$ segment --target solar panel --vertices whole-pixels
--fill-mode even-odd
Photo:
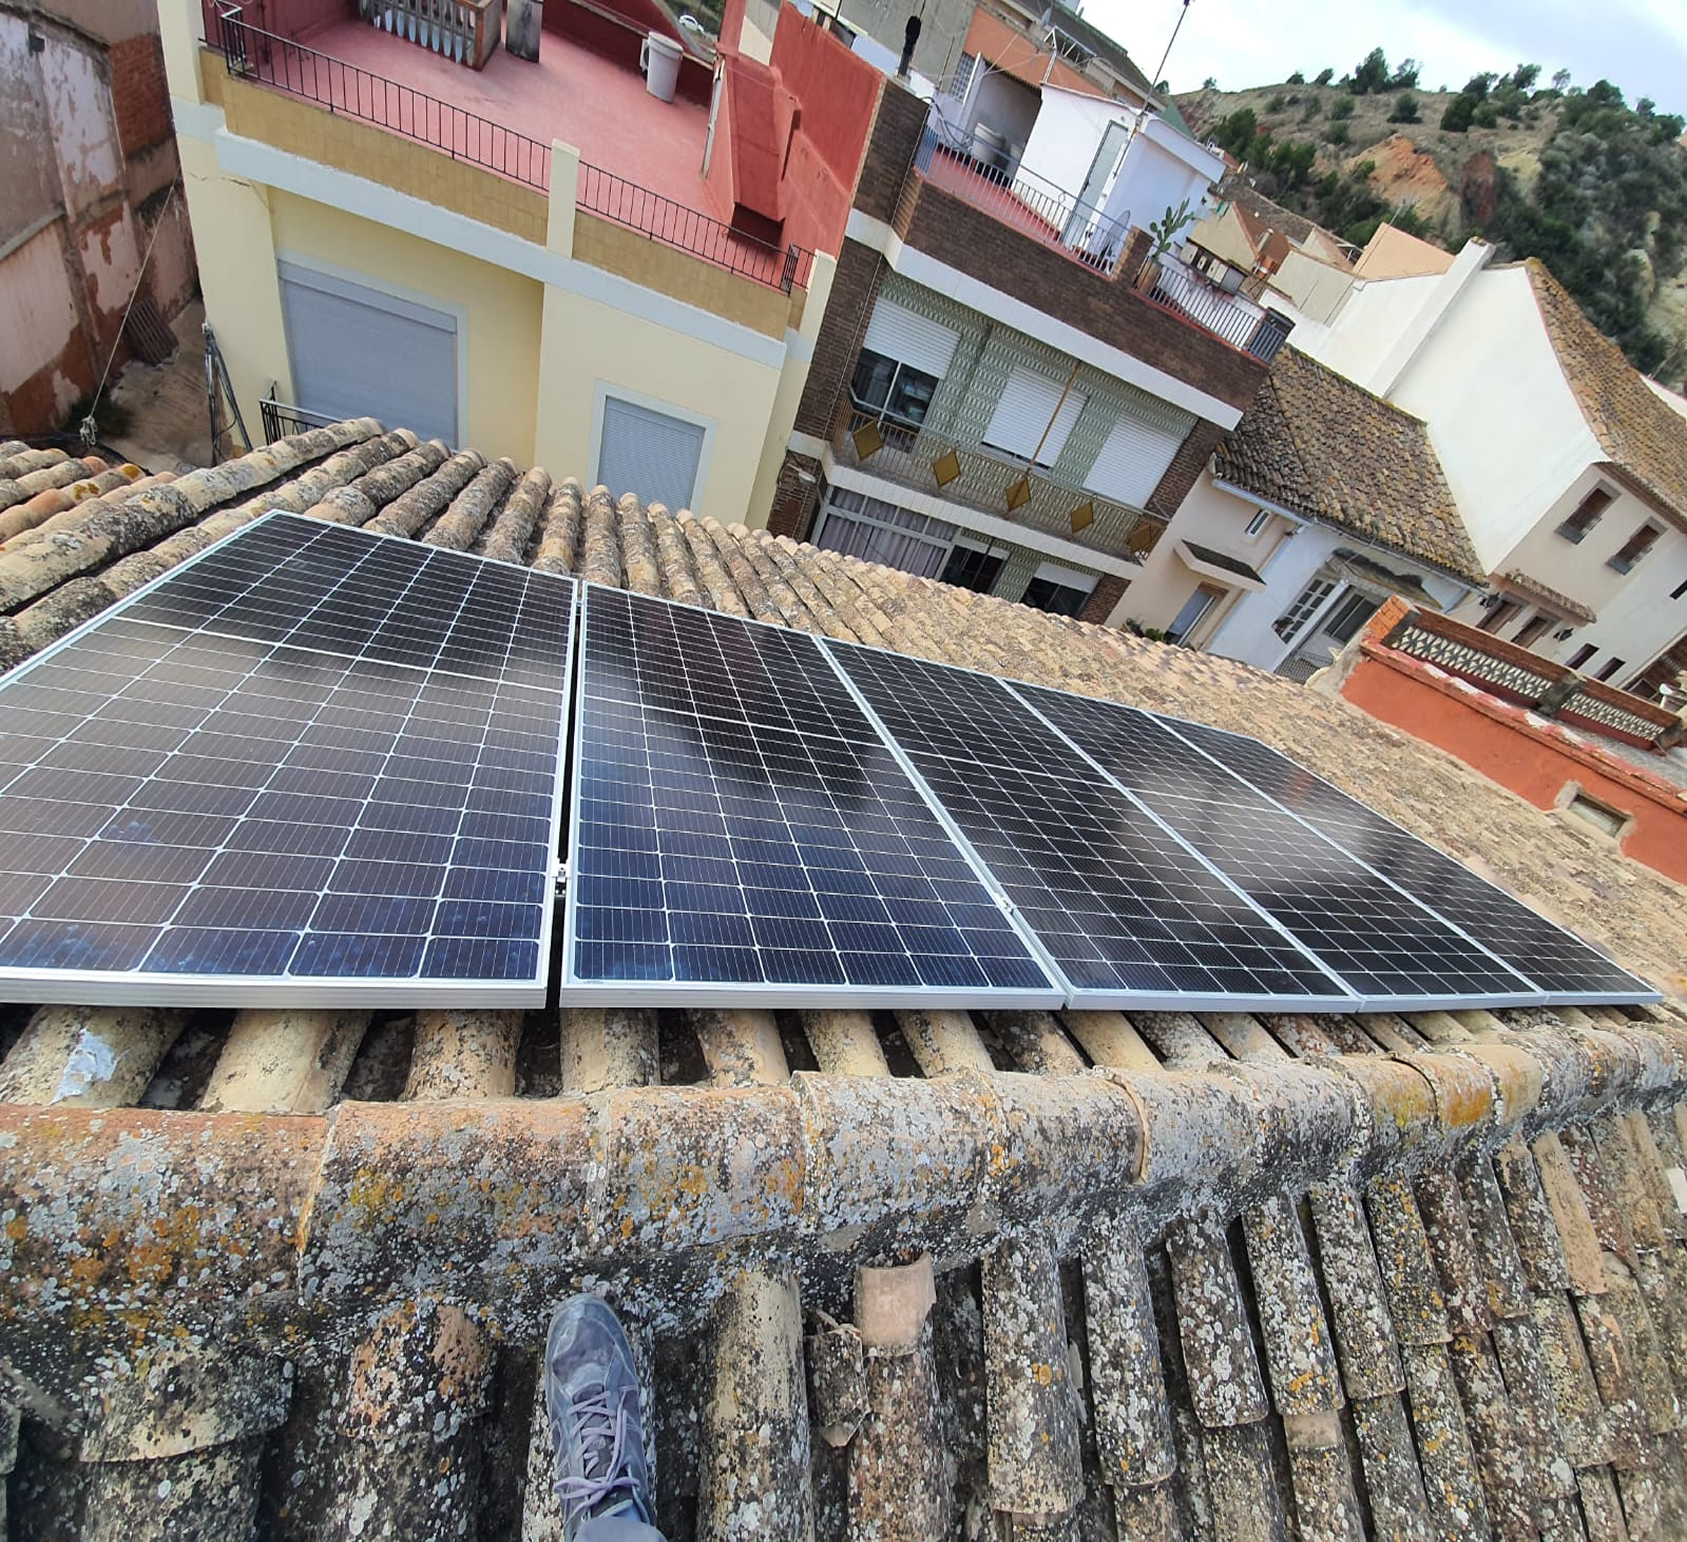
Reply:
[[[796,1005],[1058,1005],[1062,992],[810,635],[592,585],[584,601],[563,996],[578,1002],[781,1003]]]
[[[1454,1005],[1539,1003],[1541,991],[1457,927],[1184,741],[1148,714],[1117,703],[1026,686],[1014,689],[1304,945],[1362,997],[1367,1008],[1423,1009]]]
[[[1575,936],[1449,857],[1254,738],[1172,720],[1169,728],[1448,919],[1506,961],[1559,1004],[1579,1004],[1656,999],[1658,992]]]
[[[828,648],[980,856],[1070,983],[1072,1006],[1214,1008],[1256,1006],[1281,1010],[1350,1007],[1354,998],[1298,944],[1139,804],[1117,789],[1057,737],[996,678],[880,651],[828,643]]]
[[[572,580],[292,515],[271,514],[179,567],[0,681],[0,992],[13,999],[244,1005],[428,1003],[543,1004],[545,989],[574,601]]]

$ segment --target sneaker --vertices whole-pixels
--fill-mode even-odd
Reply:
[[[544,1386],[556,1473],[555,1493],[562,1507],[565,1537],[571,1542],[581,1524],[590,1518],[617,1517],[654,1525],[654,1510],[644,1452],[639,1381],[628,1341],[613,1311],[598,1297],[582,1293],[563,1304],[552,1317],[547,1339]]]

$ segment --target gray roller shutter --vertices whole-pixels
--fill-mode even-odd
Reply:
[[[373,416],[389,428],[408,428],[424,439],[438,438],[453,446],[459,443],[457,346],[457,319],[448,313],[394,297],[363,285],[281,261],[278,265],[286,339],[296,402],[305,411],[335,419]]]
[[[1119,502],[1140,508],[1158,485],[1181,446],[1181,437],[1127,415],[1121,418],[1110,433],[1085,480],[1087,489]]]
[[[1053,465],[1083,408],[1086,397],[1077,391],[1066,392],[1063,402],[1064,383],[1048,379],[1020,366],[1014,368],[984,436],[987,444],[1028,462],[1034,459],[1041,465]]]
[[[697,476],[705,431],[703,427],[615,397],[605,397],[598,478],[616,497],[631,491],[644,503],[660,502],[673,511],[691,508],[695,499]]]
[[[958,343],[958,332],[893,301],[882,297],[877,300],[863,345],[867,350],[898,361],[939,379],[946,375]]]

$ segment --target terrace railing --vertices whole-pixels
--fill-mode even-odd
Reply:
[[[505,0],[359,0],[359,15],[380,28],[476,70],[483,69],[501,40]]]
[[[1166,525],[1158,516],[1055,481],[1047,474],[977,446],[966,445],[888,416],[883,410],[848,400],[840,414],[833,450],[840,461],[920,490],[1108,553],[1140,559],[1150,552]]]
[[[1142,292],[1163,306],[1176,311],[1232,345],[1269,363],[1288,336],[1288,326],[1274,319],[1273,314],[1247,300],[1225,292],[1193,276],[1171,261],[1163,259],[1152,287]]]
[[[657,194],[613,174],[582,162],[577,195],[577,207],[625,226],[662,243],[693,254],[726,269],[788,293],[808,283],[814,253],[791,244],[782,249],[733,229],[726,223]]]
[[[916,156],[915,169],[930,182],[1028,236],[1061,249],[1096,272],[1109,276],[1116,267],[1130,229],[1129,213],[1114,217],[1023,167],[1010,147],[955,129],[939,118],[927,124]]]
[[[263,83],[337,113],[388,130],[541,191],[549,191],[551,148],[493,121],[249,23],[240,4],[212,3],[207,8],[207,41],[222,53],[230,75]]]
[[[315,413],[276,399],[276,385],[272,383],[268,395],[259,402],[265,443],[273,443],[282,438],[314,428],[331,425],[339,420],[332,417]]]
[[[337,113],[384,128],[548,194],[552,158],[549,147],[480,116],[246,22],[243,6],[228,0],[205,0],[206,41],[224,56],[230,75],[266,84]],[[780,248],[740,232],[724,222],[582,162],[576,192],[577,207],[785,293],[809,284],[814,253],[795,244]]]

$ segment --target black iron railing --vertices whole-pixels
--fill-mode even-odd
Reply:
[[[275,399],[275,387],[272,383],[269,395],[259,401],[265,443],[273,443],[282,438],[314,428],[331,425],[339,419],[315,413]]]
[[[540,191],[549,191],[551,148],[478,115],[284,37],[256,27],[244,19],[244,6],[220,0],[206,0],[207,42],[221,52],[231,75],[264,83],[337,113],[396,133]]]
[[[782,249],[733,229],[725,223],[584,162],[580,167],[577,206],[734,272],[789,293],[794,286],[807,287],[814,254],[793,244]]]

